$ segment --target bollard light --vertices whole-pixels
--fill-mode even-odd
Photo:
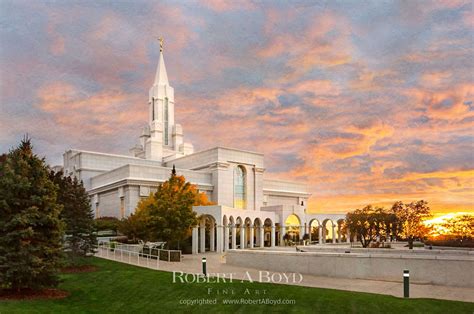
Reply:
[[[206,275],[207,277],[206,262],[206,257],[203,257],[202,260],[202,271],[205,277]]]
[[[409,298],[409,276],[410,278],[409,270],[404,270],[403,272],[403,276],[404,294],[404,298]]]

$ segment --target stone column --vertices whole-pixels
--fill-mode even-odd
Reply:
[[[323,244],[324,243],[323,240],[323,228],[322,226],[318,226],[319,238],[319,244]]]
[[[337,229],[338,237],[338,243],[341,243],[342,241],[341,227],[339,224]]]
[[[280,246],[284,246],[285,245],[283,237],[284,237],[285,233],[286,229],[285,231],[285,227],[286,226],[282,225],[280,227],[280,242],[279,244]]]
[[[259,232],[260,236],[259,235],[260,241],[259,245],[262,249],[264,247],[265,239],[264,230],[264,226],[260,226],[259,228]]]
[[[260,241],[260,234],[259,229],[260,231],[259,227],[260,228],[258,225],[255,229],[257,229],[253,232],[255,232],[255,238],[256,240],[254,246],[257,246],[258,248]]]
[[[236,244],[237,230],[235,225],[232,225],[232,241],[231,246],[232,244],[232,249],[236,249]]]
[[[229,233],[230,229],[230,225],[226,226],[224,226],[225,230],[224,228],[224,251],[228,251],[229,249],[229,238],[230,234]]]
[[[216,250],[218,253],[222,253],[223,249],[223,237],[224,233],[223,226],[218,225],[216,228],[217,237],[216,241],[217,240],[216,244],[217,248]]]
[[[351,235],[349,229],[347,229],[346,234],[346,243],[350,243],[351,241]]]
[[[240,230],[240,249],[244,249],[245,247],[245,230],[246,226],[245,225],[241,225]]]
[[[274,225],[272,225],[271,228],[271,247],[275,247],[276,230],[276,229]]]
[[[336,243],[336,237],[335,230],[335,226],[333,223],[331,227],[332,229],[332,242],[333,244]]]
[[[192,230],[192,254],[197,254],[198,252],[198,237],[199,230],[198,232],[199,227],[198,226],[194,226]]]
[[[210,227],[210,252],[214,252],[215,250],[215,225],[213,222]]]
[[[200,247],[199,252],[201,253],[205,253],[205,223],[201,222],[200,229]]]
[[[250,246],[248,247],[253,248],[254,248],[254,226],[252,225],[250,225],[249,230],[250,231],[249,235],[250,241]]]
[[[309,244],[311,244],[312,240],[312,229],[311,225],[309,225],[308,232],[309,237],[308,241],[309,239]]]

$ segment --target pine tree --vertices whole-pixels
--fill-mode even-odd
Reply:
[[[0,287],[18,290],[25,288],[33,289],[56,286],[58,282],[57,272],[61,262],[62,250],[63,224],[59,218],[61,207],[56,201],[57,186],[49,179],[48,170],[44,160],[37,157],[33,152],[30,139],[25,138],[18,147],[0,158]]]
[[[70,257],[74,259],[75,257],[85,256],[89,253],[93,253],[97,244],[96,237],[94,233],[95,230],[93,216],[91,209],[89,197],[82,183],[77,180],[77,178],[65,177],[62,171],[57,172],[51,171],[50,178],[59,188],[58,193],[57,202],[63,206],[60,218],[64,221],[65,225],[66,239],[66,246],[71,252]]]

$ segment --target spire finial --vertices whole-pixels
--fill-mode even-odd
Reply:
[[[163,47],[164,41],[163,37],[159,37],[158,40],[160,44],[160,52],[163,52]]]

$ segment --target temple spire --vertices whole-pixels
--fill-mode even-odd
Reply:
[[[158,65],[155,78],[154,85],[169,85],[167,73],[164,61],[163,52],[163,38],[159,38],[160,48],[160,52]]]

